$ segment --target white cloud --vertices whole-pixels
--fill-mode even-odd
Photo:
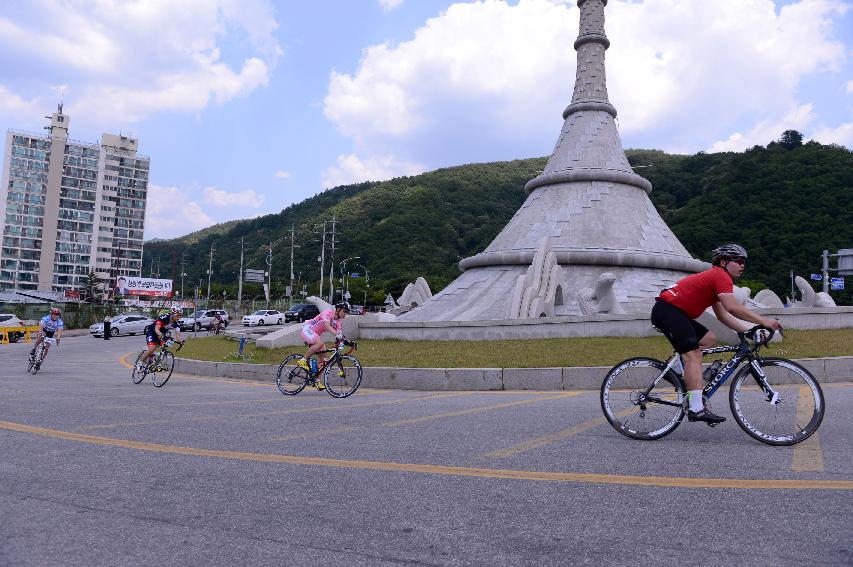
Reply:
[[[378,0],[379,5],[384,11],[389,12],[397,8],[403,4],[404,0]]]
[[[248,190],[240,192],[229,192],[213,187],[206,187],[203,191],[206,202],[218,207],[230,207],[235,206],[244,207],[259,208],[263,203],[264,197],[253,190]]]
[[[552,0],[519,0],[515,6],[499,0],[482,0],[451,5],[444,13],[427,21],[409,41],[366,48],[355,72],[332,71],[323,111],[343,135],[351,137],[359,155],[394,155],[399,160],[419,161],[435,165],[542,154],[551,148],[561,123],[560,113],[570,101],[575,72],[578,11],[575,3]],[[802,120],[807,101],[797,99],[797,87],[810,73],[839,71],[846,55],[843,44],[833,37],[832,19],[848,9],[842,0],[801,0],[778,9],[772,0],[716,0],[712,2],[685,2],[677,0],[611,1],[606,9],[606,30],[613,43],[606,55],[610,98],[620,112],[619,126],[623,136],[654,134],[669,141],[670,147],[702,149],[729,135],[729,144],[747,143],[794,116]],[[782,129],[755,143],[765,143],[780,136]]]
[[[763,121],[754,126],[747,134],[736,132],[725,140],[716,142],[707,150],[711,152],[734,151],[742,151],[757,145],[765,146],[771,141],[779,139],[782,133],[786,130],[806,131],[814,120],[813,105],[809,103],[800,106],[787,114],[779,121]]]
[[[847,82],[845,87],[846,89],[846,93],[849,94],[853,94],[853,80]]]
[[[190,196],[186,191],[172,186],[162,186],[150,183],[146,207],[145,234],[146,239],[155,238],[171,238],[181,236],[212,225],[216,223]]]
[[[815,129],[810,137],[811,138],[823,144],[829,144],[833,143],[845,146],[848,148],[853,148],[853,120],[836,127],[820,127]]]
[[[381,181],[404,175],[414,175],[424,172],[423,167],[413,163],[401,162],[392,156],[363,159],[354,154],[338,156],[336,165],[328,167],[322,177],[322,186],[327,188],[366,181]]]
[[[292,174],[290,172],[283,170],[279,170],[275,172],[275,177],[279,179],[284,179],[288,180],[292,178]]]
[[[51,0],[35,0],[31,2],[12,2],[0,17],[0,50],[19,61],[40,69],[44,79],[70,84],[71,96],[66,96],[66,104],[73,105],[75,117],[90,121],[96,118],[109,123],[138,121],[155,112],[168,111],[192,112],[201,110],[212,101],[220,104],[249,93],[266,84],[281,52],[274,35],[277,26],[273,9],[268,0],[185,0],[181,2],[115,2],[111,0],[70,0],[62,2]],[[45,89],[47,85],[36,84],[34,88]]]
[[[0,117],[14,119],[23,123],[30,122],[36,122],[44,116],[46,110],[40,99],[36,98],[31,100],[27,100],[13,92],[0,83]]]

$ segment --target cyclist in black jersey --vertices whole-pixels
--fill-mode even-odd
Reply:
[[[148,325],[145,329],[147,349],[143,356],[137,362],[139,371],[144,368],[156,348],[162,344],[164,340],[164,335],[170,328],[175,330],[175,339],[182,343],[179,330],[179,326],[177,322],[181,315],[181,310],[177,307],[172,307],[169,313],[159,316],[152,324]]]

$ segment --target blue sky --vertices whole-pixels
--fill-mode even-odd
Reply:
[[[102,132],[135,134],[152,165],[146,238],[176,237],[221,221],[275,212],[335,185],[418,173],[446,166],[548,155],[555,143],[574,82],[578,9],[574,1],[538,0],[453,2],[444,0],[332,0],[311,2],[272,0],[134,0],[5,0],[0,7],[0,128],[39,132],[61,96],[71,121],[71,138],[96,142]],[[739,150],[774,140],[788,127],[802,131],[806,138],[853,147],[853,0],[610,0],[606,9],[608,87],[611,101],[618,108],[620,131],[625,148],[655,148],[675,152]]]

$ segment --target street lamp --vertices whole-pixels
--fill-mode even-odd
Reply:
[[[343,260],[340,263],[341,282],[342,284],[342,299],[346,298],[343,291],[345,288],[348,292],[348,280],[346,279],[348,274],[345,270],[346,264],[351,260],[356,260],[361,258],[357,256],[355,257],[350,257]]]

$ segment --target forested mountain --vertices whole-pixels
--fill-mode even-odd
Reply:
[[[381,303],[388,292],[397,297],[406,284],[423,275],[435,294],[459,275],[458,260],[484,250],[525,200],[524,185],[544,168],[546,157],[514,161],[464,165],[382,182],[370,182],[333,188],[273,215],[219,225],[174,240],[145,243],[144,276],[151,266],[159,266],[160,277],[174,277],[179,288],[180,261],[185,260],[187,295],[199,280],[205,293],[209,252],[214,245],[213,296],[236,296],[241,236],[245,243],[245,268],[264,268],[269,244],[272,240],[274,295],[283,295],[290,276],[290,231],[292,224],[296,231],[294,269],[298,279],[297,290],[306,285],[309,293],[317,293],[323,221],[336,217],[335,272],[337,280],[340,260],[355,256],[348,269],[363,276],[349,281],[355,299],[363,300],[365,267],[370,275],[369,303]],[[627,150],[627,156],[635,170],[653,183],[652,201],[681,242],[697,258],[708,259],[710,249],[723,241],[741,242],[751,252],[745,277],[754,291],[768,286],[782,297],[790,293],[790,270],[805,277],[820,270],[820,252],[853,247],[853,154],[844,147],[802,142],[788,131],[781,140],[740,153],[673,155],[653,150]],[[832,293],[838,303],[851,304],[850,290]],[[258,284],[247,284],[243,297],[262,294]],[[327,222],[326,274],[329,268],[331,224]]]

